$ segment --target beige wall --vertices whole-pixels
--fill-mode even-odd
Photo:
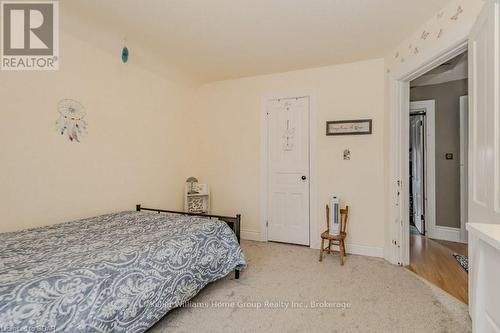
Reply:
[[[435,100],[435,136],[436,206],[436,225],[449,227],[460,228],[460,105],[459,100],[460,96],[468,95],[468,79],[433,85],[414,87],[410,91],[410,101],[427,100]],[[453,153],[454,157],[453,160],[446,160],[445,153]]]
[[[324,207],[331,195],[335,194],[341,198],[344,204],[349,204],[351,211],[348,243],[356,246],[354,250],[381,254],[384,243],[384,152],[383,148],[384,114],[384,60],[373,60],[362,62],[263,76],[216,82],[202,86],[197,92],[195,105],[197,130],[201,138],[198,149],[198,176],[200,181],[209,183],[212,188],[212,208],[214,212],[225,214],[242,213],[243,236],[260,237],[260,181],[261,97],[271,95],[277,96],[307,91],[312,92],[315,98],[316,123],[317,177],[317,205],[311,208],[317,211],[318,221],[310,221],[317,236],[324,227]],[[348,136],[326,137],[325,132],[325,122],[331,120],[373,118],[374,134],[365,136]],[[350,161],[342,160],[342,151],[348,147],[353,155]]]
[[[183,182],[187,177],[193,175],[212,186],[214,212],[225,214],[243,213],[244,235],[259,238],[260,190],[260,104],[262,95],[312,91],[316,100],[317,126],[316,140],[318,181],[316,210],[319,221],[312,221],[314,235],[324,227],[324,205],[331,194],[336,194],[351,206],[348,242],[357,246],[356,251],[379,255],[383,242],[384,209],[383,184],[383,59],[214,83],[195,89],[193,81],[165,66],[162,61],[133,41],[128,41],[130,61],[126,66],[120,62],[120,51],[123,36],[106,27],[94,26],[68,14],[61,15],[60,70],[55,72],[0,72],[1,121],[0,126],[0,206],[3,212],[0,232],[10,231],[50,224],[133,208],[136,203],[176,209],[182,209]],[[73,143],[56,132],[57,104],[62,98],[71,98],[79,101],[86,107],[89,132],[80,143]],[[324,130],[326,120],[374,118],[374,134],[369,136],[325,137]],[[346,148],[352,149],[352,161],[342,161],[342,151]]]
[[[60,70],[52,72],[0,72],[0,205],[2,213],[0,232],[56,223],[103,213],[134,208],[136,203],[175,208],[182,208],[183,182],[190,173],[192,159],[186,146],[193,145],[184,134],[185,125],[188,121],[188,102],[193,91],[189,86],[169,80],[136,64],[141,51],[131,46],[131,61],[128,65],[121,64],[120,53],[121,36],[109,36],[107,45],[115,45],[114,54],[63,30],[60,36]],[[73,143],[56,132],[55,123],[58,118],[57,105],[63,97],[78,100],[86,107],[89,132],[80,143]],[[91,31],[79,30],[82,36],[92,37]],[[99,38],[107,36],[103,33]]]
[[[168,62],[143,49],[139,43],[130,40],[131,62],[125,66],[119,61],[119,51],[124,33],[80,21],[62,14],[61,51],[61,70],[57,72],[0,73],[1,122],[0,127],[0,207],[3,213],[0,232],[63,221],[131,207],[137,202],[171,208],[181,208],[183,183],[187,176],[194,175],[213,186],[213,211],[226,214],[242,212],[245,234],[254,237],[259,236],[260,187],[260,98],[264,95],[288,94],[294,91],[312,91],[316,98],[317,123],[318,181],[317,221],[312,221],[316,232],[323,228],[324,205],[332,193],[338,194],[352,208],[349,243],[357,245],[359,252],[375,253],[384,246],[388,250],[392,241],[390,222],[386,221],[389,206],[387,187],[389,176],[386,160],[391,146],[388,135],[389,117],[384,111],[384,101],[388,101],[384,73],[395,72],[400,65],[420,56],[423,50],[433,48],[443,40],[436,37],[442,27],[446,37],[471,26],[483,0],[454,0],[444,9],[443,20],[437,18],[437,13],[383,59],[278,74],[211,83],[194,90],[192,81],[168,66]],[[61,98],[73,98],[85,104],[88,113],[89,135],[79,144],[70,143],[55,132],[56,104]],[[366,117],[374,118],[374,134],[370,136],[348,137],[325,137],[324,132],[325,120]],[[460,3],[464,11],[459,20],[449,20]],[[341,154],[344,148],[352,149],[352,161],[343,161]],[[423,30],[431,31],[431,38],[421,40]]]

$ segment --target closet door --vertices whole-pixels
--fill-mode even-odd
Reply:
[[[268,240],[296,244],[309,245],[309,134],[309,97],[289,98],[269,101],[267,106],[268,126],[268,150],[269,156],[268,175]]]

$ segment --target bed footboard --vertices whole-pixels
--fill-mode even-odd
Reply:
[[[139,203],[136,206],[136,211],[151,211],[159,213],[166,213],[184,215],[194,216],[198,216],[211,219],[217,219],[226,222],[233,231],[235,233],[238,243],[240,243],[240,230],[241,216],[242,215],[238,214],[234,217],[215,215],[204,214],[175,211],[160,209],[152,208],[148,208],[142,207]],[[235,272],[235,279],[239,279],[240,270],[236,269]]]

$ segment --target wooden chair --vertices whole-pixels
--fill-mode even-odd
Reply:
[[[347,205],[344,209],[340,209],[341,220],[340,233],[339,235],[330,235],[329,230],[329,216],[330,209],[328,205],[326,205],[326,216],[327,230],[321,234],[321,243],[319,261],[322,261],[323,256],[323,252],[326,250],[328,253],[332,253],[331,246],[332,248],[332,244],[339,246],[339,250],[341,265],[344,265],[344,257],[346,256],[345,247],[345,239],[347,235],[346,231],[348,216],[348,212],[349,208]],[[325,248],[324,243],[326,239],[328,242],[328,247]]]

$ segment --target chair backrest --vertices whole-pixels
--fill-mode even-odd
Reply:
[[[340,209],[341,221],[341,232],[346,233],[347,224],[348,218],[349,206],[346,206],[346,207],[342,209],[343,208]],[[326,217],[327,231],[329,231],[329,227],[330,209],[328,203],[326,206]]]
[[[327,231],[329,231],[329,225],[330,209],[328,203],[326,206],[326,223]]]
[[[340,209],[341,221],[341,232],[346,233],[348,218],[349,205],[348,207],[347,205],[344,209]]]

